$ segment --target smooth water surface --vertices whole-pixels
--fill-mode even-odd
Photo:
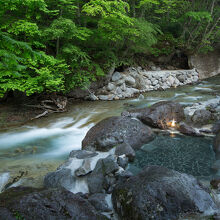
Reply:
[[[145,145],[139,150],[136,152],[136,156],[135,160],[131,165],[138,168],[142,168],[148,165],[157,165],[162,166],[199,177],[211,176],[213,173],[211,168],[215,160],[215,154],[212,149],[213,138],[207,137],[204,138],[179,135],[167,135],[159,134],[153,141]]]

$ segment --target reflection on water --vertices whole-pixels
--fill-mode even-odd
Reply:
[[[149,106],[159,101],[166,100],[173,100],[187,105],[195,102],[208,100],[217,96],[215,95],[220,95],[220,76],[207,80],[195,85],[189,85],[182,87],[174,88],[164,91],[153,91],[145,94],[145,99],[140,100],[136,99],[124,100],[107,102],[103,101],[91,102],[78,102],[71,105],[68,112],[60,114],[54,114],[44,118],[30,122],[25,126],[13,128],[6,132],[4,131],[0,132],[0,174],[7,172],[12,172],[26,167],[33,177],[42,170],[42,174],[55,169],[55,167],[65,159],[71,150],[81,148],[81,142],[89,128],[98,122],[107,117],[120,115],[121,112],[132,107],[144,107]]]

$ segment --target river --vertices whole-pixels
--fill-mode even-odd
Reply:
[[[199,82],[198,84],[169,89],[165,91],[154,91],[144,94],[145,98],[140,100],[134,99],[115,101],[83,101],[71,105],[68,112],[59,114],[55,114],[36,120],[30,122],[23,126],[10,128],[6,131],[0,129],[0,186],[11,176],[12,179],[22,175],[22,180],[26,185],[35,186],[42,186],[42,179],[47,172],[55,170],[68,156],[69,152],[74,149],[81,149],[81,142],[89,129],[98,122],[107,117],[120,115],[122,111],[133,107],[137,108],[151,105],[159,101],[166,100],[171,100],[179,102],[184,105],[189,105],[196,102],[205,101],[220,95],[220,76]]]

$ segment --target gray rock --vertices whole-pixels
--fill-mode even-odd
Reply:
[[[146,80],[146,85],[151,85],[151,80]]]
[[[126,85],[127,84],[123,83],[120,88],[121,88],[122,91],[126,91],[127,87],[126,89]]]
[[[157,71],[157,67],[155,66],[151,66],[151,70],[156,71]]]
[[[194,82],[198,81],[199,77],[198,76],[194,76],[193,79]]]
[[[94,157],[98,155],[98,153],[90,151],[82,150],[74,150],[70,152],[69,157],[71,158],[84,159]]]
[[[127,85],[134,86],[135,84],[135,79],[131,76],[126,76],[125,78],[125,82]]]
[[[121,94],[122,92],[121,88],[119,87],[117,87],[115,91],[116,94]]]
[[[198,132],[192,127],[183,122],[182,121],[179,125],[178,130],[182,133],[186,135],[193,136],[204,136],[202,135]]]
[[[190,68],[196,68],[193,70],[190,71],[196,72],[195,69],[197,70],[199,74],[199,78],[202,79],[211,77],[220,73],[220,53],[218,48],[217,48],[213,51],[211,51],[205,54],[204,53],[198,54],[194,54],[188,57],[188,60]]]
[[[115,85],[112,83],[108,83],[107,88],[108,91],[111,91],[115,89]]]
[[[117,81],[114,83],[118,86],[123,85],[121,84],[125,83],[125,80],[123,79],[121,79]]]
[[[167,80],[171,87],[172,85],[173,87],[174,81],[175,83],[175,78],[173,76],[169,76]]]
[[[82,148],[88,150],[92,150],[107,151],[112,148],[119,144],[124,142],[124,140],[131,145],[132,148],[136,149],[140,148],[143,144],[148,142],[154,139],[154,134],[152,130],[147,126],[140,122],[139,120],[128,117],[111,117],[103,120],[90,129],[87,133],[85,137],[82,142]]]
[[[1,219],[15,220],[18,219],[33,219],[42,220],[46,219],[61,220],[67,220],[72,219],[81,220],[79,219],[88,220],[96,220],[98,219],[103,220],[108,218],[98,213],[94,207],[86,200],[80,196],[72,193],[64,189],[38,189],[23,187],[16,187],[6,191],[0,195],[0,201],[5,201],[2,202],[0,207]]]
[[[87,179],[89,191],[91,194],[98,193],[103,193],[106,191],[103,188],[104,181],[104,177],[103,173],[96,173],[92,172],[88,177]]]
[[[158,84],[158,80],[155,79],[152,81],[152,85],[155,86]]]
[[[120,156],[117,158],[117,161],[118,165],[124,169],[127,167],[128,163],[128,158],[124,155]]]
[[[89,96],[89,100],[94,101],[99,100],[97,96],[95,96],[92,92]]]
[[[109,208],[108,204],[106,200],[106,197],[107,195],[103,193],[98,193],[91,195],[88,199],[89,202],[95,207],[97,211],[102,212],[107,212],[111,211],[110,206]]]
[[[79,177],[81,176],[85,176],[86,175],[92,171],[91,166],[91,160],[90,158],[88,159],[84,159],[84,160],[81,167],[80,167],[76,170],[75,171],[75,175]]]
[[[186,79],[186,75],[182,74],[178,74],[180,75],[177,75],[177,79],[181,82],[183,83]]]
[[[54,172],[50,172],[47,174],[46,175],[44,179],[44,183],[45,187],[50,188],[64,188],[68,190],[71,190],[72,186],[75,185],[75,181],[76,181],[74,176],[73,175],[71,171],[72,170],[67,168],[63,168]]]
[[[140,90],[145,89],[146,89],[146,83],[145,78],[141,75],[137,75],[135,79],[136,85],[135,83],[136,88]]]
[[[128,115],[132,117],[136,117],[142,121],[145,124],[155,127],[159,128],[163,128],[163,129],[168,127],[168,125],[173,119],[178,122],[182,121],[184,118],[184,113],[183,108],[179,103],[168,101],[163,101],[157,103],[153,105],[149,108],[148,107],[140,109],[131,110]]]
[[[123,143],[117,146],[115,150],[115,154],[118,156],[124,155],[125,153],[126,157],[128,157],[129,161],[130,162],[134,161],[135,157],[135,152],[131,146],[127,143],[125,143],[127,142]]]
[[[112,76],[112,81],[114,82],[120,80],[122,77],[121,73],[117,72],[115,72]]]
[[[106,184],[106,180],[105,176],[116,172],[119,168],[119,167],[113,156],[108,156],[108,157],[103,159],[99,159],[96,165],[94,170],[92,172],[88,177],[87,180],[88,180],[88,184],[89,192],[93,194],[94,193],[101,193],[105,191],[105,189],[108,190],[109,185]]]
[[[119,181],[114,188],[112,196],[113,205],[115,210],[121,219],[132,220],[161,219],[178,219],[179,217],[188,213],[204,213],[208,210],[213,214],[219,209],[210,195],[210,191],[203,186],[197,179],[192,176],[162,167],[156,166],[150,166],[145,168],[142,172],[135,176],[131,177],[125,181]]]
[[[209,123],[209,120],[210,122],[212,116],[210,111],[203,109],[199,109],[195,111],[191,119],[192,119],[192,121],[196,124],[203,125]]]
[[[144,95],[140,94],[138,98],[138,99],[142,99],[140,100],[145,99]]]
[[[115,95],[110,95],[112,94],[108,95],[100,95],[98,96],[100,100],[106,101],[110,100],[109,101],[113,100],[114,96]]]

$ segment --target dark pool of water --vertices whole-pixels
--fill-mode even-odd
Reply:
[[[205,177],[210,176],[215,173],[212,173],[211,167],[215,161],[215,155],[212,149],[212,138],[208,137],[194,137],[179,135],[172,136],[161,134],[155,138],[155,140],[145,145],[139,150],[136,152],[136,156],[135,160],[131,165],[131,171],[135,170],[135,168],[142,168],[148,165],[158,165],[162,166],[199,177]]]

